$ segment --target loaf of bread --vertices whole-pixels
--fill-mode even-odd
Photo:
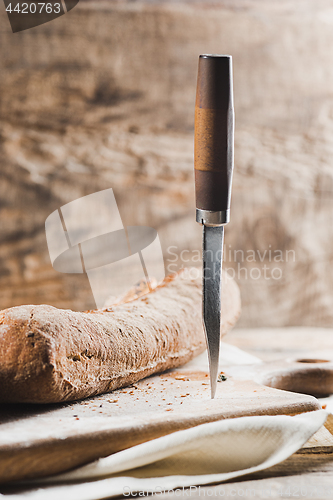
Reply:
[[[190,272],[182,272],[167,278],[153,290],[140,296],[129,295],[118,304],[104,310],[81,312],[59,309],[46,305],[27,305],[11,308],[0,312],[0,402],[16,402],[45,403],[71,401],[106,392],[131,384],[149,375],[182,365],[204,350],[205,344],[201,315],[201,278],[190,279]],[[229,330],[240,314],[240,302],[238,286],[229,278],[223,288],[222,312],[223,316],[223,333]]]

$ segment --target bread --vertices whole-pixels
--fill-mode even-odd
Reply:
[[[127,298],[108,309],[88,312],[77,312],[59,309],[46,305],[26,305],[3,310],[0,314],[0,402],[16,402],[45,403],[71,401],[106,392],[131,384],[149,375],[182,365],[204,350],[205,344],[201,315],[201,278],[190,279],[188,270],[168,277],[152,291],[138,297]],[[240,311],[239,287],[229,278],[223,288],[223,330],[224,334],[236,322]]]

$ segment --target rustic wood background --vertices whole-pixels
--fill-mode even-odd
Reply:
[[[93,298],[86,276],[58,274],[50,265],[43,222],[52,211],[71,200],[108,187],[113,187],[125,225],[151,225],[159,231],[168,271],[184,265],[198,265],[198,252],[201,246],[201,229],[194,220],[193,151],[193,123],[197,60],[199,53],[228,53],[233,55],[236,116],[235,171],[231,222],[226,231],[226,268],[243,268],[236,277],[242,292],[243,311],[239,326],[332,325],[333,313],[333,167],[333,10],[331,0],[256,0],[201,2],[108,1],[82,2],[68,14],[45,25],[16,34],[11,33],[3,2],[0,6],[0,128],[1,139],[0,166],[0,308],[26,303],[44,303],[78,310],[93,307]],[[179,256],[183,250],[190,250],[175,262],[174,252]],[[278,255],[285,262],[275,262],[273,257]]]

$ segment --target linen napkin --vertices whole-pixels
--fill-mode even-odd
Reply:
[[[99,460],[70,472],[40,481],[36,489],[36,482],[28,484],[26,490],[17,494],[0,495],[0,498],[11,500],[87,500],[98,500],[122,495],[127,496],[133,493],[142,497],[138,492],[151,493],[159,493],[180,488],[218,483],[270,467],[286,459],[300,448],[325,422],[328,414],[324,409],[295,416],[257,416],[223,420],[198,426],[171,434],[133,447]]]

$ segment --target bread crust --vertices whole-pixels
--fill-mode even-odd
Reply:
[[[139,297],[133,296],[105,310],[78,312],[60,309],[47,305],[25,305],[0,311],[0,402],[56,403],[80,399],[110,391],[133,383],[149,375],[182,365],[203,351],[206,347],[201,318],[201,278],[190,279],[190,273],[182,272],[168,277],[152,291]],[[228,278],[222,292],[223,334],[237,321],[240,311],[240,302],[238,286]]]

